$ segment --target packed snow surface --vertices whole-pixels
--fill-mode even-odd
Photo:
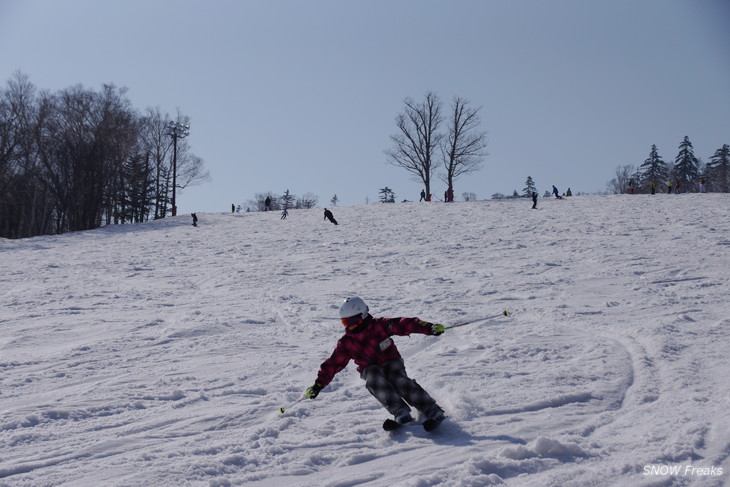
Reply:
[[[187,215],[141,224],[113,226],[92,231],[0,243],[0,487],[101,486],[456,486],[730,486],[730,194],[589,196],[540,200],[538,211],[526,200],[455,203],[408,203],[332,208],[339,225],[323,220],[322,209],[292,210],[284,221],[277,212],[244,214],[199,214],[198,228]],[[374,316],[406,316],[451,325],[509,312],[511,316],[485,319],[433,336],[394,337],[410,374],[441,404],[449,418],[432,434],[413,425],[388,434],[380,426],[389,415],[366,390],[352,363],[314,400],[299,400],[344,331],[336,313],[343,298],[361,295]]]

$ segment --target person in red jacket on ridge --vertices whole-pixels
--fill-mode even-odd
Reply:
[[[352,297],[345,300],[340,307],[339,312],[342,323],[346,330],[344,335],[340,338],[332,355],[322,363],[314,385],[306,390],[305,396],[310,399],[316,398],[321,390],[331,382],[336,374],[345,368],[352,359],[357,365],[361,378],[365,380],[367,389],[394,417],[399,424],[404,424],[414,421],[409,404],[418,410],[426,418],[439,422],[444,420],[443,410],[429,394],[414,380],[408,377],[405,370],[404,362],[393,341],[390,337],[395,335],[406,336],[412,333],[419,333],[427,335],[441,335],[445,329],[443,325],[430,323],[416,318],[375,318],[369,314],[369,308],[360,297]]]

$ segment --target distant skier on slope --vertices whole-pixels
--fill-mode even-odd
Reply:
[[[346,329],[345,333],[339,340],[333,353],[321,366],[314,385],[306,390],[305,396],[310,399],[316,398],[321,390],[331,382],[336,374],[345,368],[351,359],[357,364],[361,378],[365,380],[367,389],[394,417],[396,422],[402,425],[414,421],[409,404],[416,408],[424,416],[436,424],[444,420],[443,411],[433,398],[414,380],[407,376],[403,360],[395,345],[390,337],[395,335],[406,336],[415,333],[430,335],[441,335],[444,331],[444,326],[423,321],[418,318],[375,318],[369,314],[369,308],[361,298],[353,297],[345,300],[339,310],[342,323]]]
[[[326,208],[324,208],[324,219],[328,219],[329,221],[335,225],[338,225],[338,222],[335,220],[333,215],[331,211]]]
[[[558,199],[562,199],[556,186],[554,185],[553,184],[552,188],[554,196]]]

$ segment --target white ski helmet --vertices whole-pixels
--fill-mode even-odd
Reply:
[[[359,297],[356,296],[345,299],[339,309],[340,318],[347,318],[355,316],[360,315],[363,319],[367,317],[369,309],[365,302]]]

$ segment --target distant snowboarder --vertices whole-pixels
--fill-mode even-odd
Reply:
[[[426,200],[426,195],[425,190],[422,190],[420,196],[419,202],[422,201]]]
[[[198,219],[196,213],[191,213],[193,220],[192,226],[197,227],[197,223]]]
[[[330,211],[326,208],[324,208],[324,219],[328,219],[331,222],[336,225],[338,225],[338,223],[335,219],[331,211]]]
[[[531,195],[533,203],[532,209],[537,209],[538,193],[533,191]]]
[[[554,196],[558,199],[562,199],[556,186],[554,185],[551,187],[553,188],[553,192]]]
[[[407,336],[413,333],[429,335],[441,335],[445,329],[443,325],[423,321],[418,318],[375,318],[369,314],[369,308],[360,297],[352,297],[345,300],[339,308],[339,314],[346,333],[340,338],[332,355],[322,363],[314,384],[306,390],[305,396],[310,399],[315,399],[321,390],[331,382],[336,374],[345,368],[351,359],[355,362],[361,377],[366,381],[366,389],[394,416],[395,421],[388,419],[384,425],[385,429],[391,429],[389,425],[395,423],[395,427],[414,421],[409,404],[417,409],[425,417],[424,428],[428,430],[432,429],[444,420],[443,410],[429,394],[414,380],[407,376],[403,360],[390,336]]]

